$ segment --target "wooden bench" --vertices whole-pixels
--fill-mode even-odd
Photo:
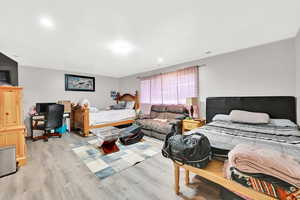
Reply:
[[[254,190],[241,185],[241,184],[235,182],[231,180],[224,178],[223,173],[223,167],[224,163],[220,161],[212,160],[210,162],[206,168],[202,169],[197,168],[187,165],[180,165],[174,162],[175,185],[175,191],[178,196],[179,194],[180,189],[179,182],[180,172],[180,168],[184,168],[185,170],[185,183],[187,186],[190,182],[189,177],[190,172],[192,172],[208,180],[220,185],[221,186],[231,191],[236,192],[252,199],[267,200],[276,200],[276,199]]]

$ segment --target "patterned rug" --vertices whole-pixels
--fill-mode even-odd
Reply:
[[[121,143],[117,142],[120,151],[106,155],[102,153],[101,149],[98,148],[96,144],[98,141],[95,136],[87,141],[83,141],[75,144],[71,144],[72,149],[75,154],[79,157],[90,170],[92,172],[100,179],[104,179],[130,167],[135,165],[161,152],[162,145],[163,145],[162,141],[156,140],[148,137],[144,137],[144,141],[135,144],[129,145],[122,145]]]

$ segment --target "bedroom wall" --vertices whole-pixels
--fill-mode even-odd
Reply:
[[[150,75],[168,71],[173,71],[177,69],[189,66],[206,64],[204,66],[199,68],[200,112],[201,116],[205,117],[205,101],[206,97],[219,96],[238,96],[281,95],[288,95],[295,96],[295,92],[296,88],[295,83],[296,79],[294,39],[289,39],[247,49],[215,56],[177,65],[149,72],[126,77],[120,79],[120,92],[131,92],[137,89],[139,90],[139,81],[136,77]]]
[[[297,116],[298,124],[300,124],[300,28],[296,36],[295,40],[296,62],[296,88],[297,104]]]
[[[104,76],[97,76],[89,74],[82,74],[64,71],[55,70],[32,67],[24,66],[19,66],[19,85],[24,88],[24,98],[23,96],[25,121],[28,125],[28,112],[31,106],[38,102],[56,102],[59,100],[70,100],[73,102],[77,102],[81,99],[86,98],[92,103],[90,104],[99,108],[104,108],[114,103],[110,96],[110,90],[118,90],[118,79]],[[81,75],[91,76],[95,76],[95,87],[96,91],[94,92],[65,91],[65,85],[64,74],[67,73]]]

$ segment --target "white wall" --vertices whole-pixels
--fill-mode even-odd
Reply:
[[[298,124],[300,124],[300,28],[296,36],[295,41],[296,63],[296,88],[297,104],[297,114]]]
[[[295,38],[229,53],[165,68],[122,78],[118,79],[104,76],[96,76],[96,92],[73,92],[64,90],[64,73],[78,74],[70,72],[22,66],[19,67],[19,82],[20,86],[24,87],[24,113],[26,114],[31,106],[38,102],[55,102],[59,100],[66,100],[77,101],[83,98],[88,98],[92,104],[100,108],[103,108],[114,103],[110,97],[110,90],[118,90],[123,93],[127,92],[132,93],[139,89],[139,83],[138,76],[146,76],[163,72],[172,71],[185,67],[195,65],[205,65],[199,69],[200,98],[201,116],[205,117],[205,101],[206,97],[215,96],[248,96],[271,95],[282,95],[299,96],[300,100],[300,35]],[[300,112],[300,106],[298,106],[298,115]],[[297,120],[300,122],[300,115]],[[90,75],[88,74],[79,74],[81,75]],[[296,61],[297,63],[297,72],[296,69]]]
[[[90,104],[99,108],[104,108],[114,103],[110,96],[110,90],[118,90],[119,87],[117,78],[114,78],[102,76],[97,76],[89,74],[81,74],[63,71],[46,69],[31,67],[23,66],[19,66],[19,85],[24,88],[23,104],[24,108],[25,122],[28,127],[28,112],[31,106],[38,102],[56,102],[59,100],[69,100],[73,102],[78,102],[81,98],[86,98],[92,103]],[[95,87],[96,91],[94,92],[65,91],[65,85],[64,74],[68,73],[91,76],[95,77]]]
[[[120,79],[120,92],[131,92],[139,88],[139,81],[136,77],[141,76],[145,76],[158,73],[175,70],[179,68],[197,65],[201,65],[205,64],[205,66],[199,68],[200,100],[201,117],[205,117],[205,101],[206,97],[219,96],[237,96],[288,95],[295,96],[296,85],[295,84],[296,79],[294,39],[289,39],[269,44],[251,48],[199,60],[145,73],[132,76],[126,77]]]
[[[100,108],[103,108],[114,103],[110,96],[110,90],[118,90],[118,79],[109,77],[101,76],[97,76],[89,74],[81,74],[63,71],[46,69],[32,67],[20,66],[19,69],[19,85],[24,88],[24,111],[28,111],[29,107],[33,105],[37,102],[55,102],[59,100],[71,100],[72,102],[76,102],[83,98],[87,98],[91,103],[91,104]],[[66,73],[91,76],[95,77],[95,87],[96,91],[94,92],[65,91],[65,80],[64,74],[68,74]]]

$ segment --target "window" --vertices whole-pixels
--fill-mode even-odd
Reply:
[[[198,97],[198,67],[191,67],[173,72],[165,73],[149,77],[141,78],[141,104],[151,105],[152,104],[185,104],[186,98],[189,97]]]

